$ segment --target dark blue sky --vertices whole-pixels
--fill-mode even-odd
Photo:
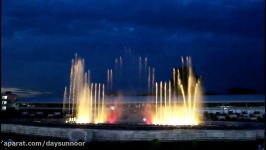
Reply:
[[[264,0],[258,0],[185,0],[173,1],[151,0],[136,0],[132,1],[120,0],[107,1],[103,0],[2,0],[1,11],[1,88],[12,88],[16,90],[25,91],[31,94],[35,92],[35,96],[41,96],[46,93],[50,96],[62,96],[64,87],[69,81],[70,62],[75,52],[85,58],[86,68],[91,69],[94,76],[93,80],[99,82],[105,81],[105,71],[108,67],[112,67],[114,58],[124,53],[124,47],[130,47],[135,55],[147,56],[157,72],[157,80],[169,80],[172,67],[180,66],[180,56],[191,55],[195,71],[202,76],[204,89],[206,91],[226,92],[230,87],[253,88],[260,92],[264,92],[265,87],[264,52]]]

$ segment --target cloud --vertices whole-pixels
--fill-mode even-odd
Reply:
[[[15,36],[16,33],[47,35],[84,36],[99,30],[106,30],[110,31],[107,24],[118,24],[125,26],[156,28],[160,28],[172,31],[180,30],[217,32],[221,34],[226,33],[237,34],[245,36],[263,36],[263,32],[258,32],[264,29],[264,12],[263,1],[242,0],[244,1],[227,0],[216,2],[212,0],[200,1],[196,0],[166,1],[157,0],[153,1],[126,1],[122,0],[108,1],[100,1],[96,0],[88,1],[60,1],[56,2],[49,0],[34,1],[30,0],[21,1],[12,0],[4,2],[4,11],[3,15],[4,27],[8,29],[2,34]]]
[[[123,54],[123,46],[131,47],[137,55],[148,56],[158,70],[158,78],[168,77],[170,68],[175,66],[179,57],[183,55],[191,55],[207,80],[209,89],[228,88],[230,83],[243,84],[263,90],[264,72],[264,5],[264,0],[225,0],[221,1],[205,0],[185,0],[171,1],[153,0],[149,1],[137,0],[133,1],[117,0],[108,1],[104,0],[56,0],[7,0],[2,3],[1,24],[2,31],[1,48],[1,81],[3,87],[21,87],[35,91],[53,91],[53,94],[62,95],[64,86],[68,84],[70,61],[76,51],[86,60],[86,67],[93,71],[93,80],[100,82],[106,79],[104,72],[107,67],[111,67],[114,58]],[[232,74],[227,79],[223,74]]]
[[[52,94],[51,92],[43,91],[36,91],[32,90],[24,89],[9,87],[8,88],[6,87],[1,87],[1,90],[3,93],[7,91],[10,91],[18,96],[18,97],[23,98],[27,98],[39,96],[43,95]]]

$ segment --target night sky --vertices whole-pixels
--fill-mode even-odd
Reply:
[[[265,74],[264,35],[264,0],[178,0],[173,1],[155,0],[135,0],[131,1],[121,0],[108,1],[104,0],[1,0],[1,90],[7,89],[19,92],[24,96],[30,95],[37,97],[62,97],[64,86],[68,85],[71,60],[77,52],[80,56],[85,58],[86,68],[92,70],[92,80],[103,83],[106,79],[106,69],[113,66],[115,57],[124,55],[125,47],[132,49],[132,55],[148,57],[150,64],[156,68],[156,80],[166,80],[170,78],[172,68],[180,66],[180,56],[191,56],[195,72],[202,77],[204,91],[210,92],[226,93],[231,87],[250,88],[255,89],[259,93],[264,93]]]

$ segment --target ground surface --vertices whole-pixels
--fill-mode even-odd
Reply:
[[[215,150],[240,150],[244,149],[253,150],[258,150],[259,147],[263,147],[264,145],[263,141],[198,141],[176,142],[162,142],[155,140],[154,141],[146,142],[93,142],[85,143],[85,145],[80,147],[71,147],[72,150],[72,148],[79,149],[104,149],[108,150],[113,149],[117,150],[122,149],[127,149],[125,150],[131,149],[140,150],[138,149],[151,150],[163,149],[172,150],[192,150],[196,149]],[[1,137],[1,140],[5,141],[9,140],[16,141],[27,141],[25,142],[32,141],[42,141],[46,140],[58,142],[63,141],[68,141],[68,140],[45,137],[30,136],[14,134],[8,134],[4,133]],[[1,143],[1,147],[5,149],[7,147],[4,147]],[[19,148],[17,147],[10,147],[13,148]],[[61,147],[59,148],[63,148],[65,147]],[[49,147],[52,148],[54,147]]]

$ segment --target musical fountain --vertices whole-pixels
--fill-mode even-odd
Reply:
[[[227,140],[249,140],[264,139],[264,124],[250,123],[251,124],[226,122],[219,123],[215,122],[208,122],[201,120],[200,113],[202,106],[202,98],[201,81],[199,77],[194,74],[192,67],[192,62],[190,57],[181,58],[182,66],[178,68],[173,68],[172,75],[172,79],[167,81],[156,81],[155,76],[155,68],[151,67],[147,64],[148,58],[138,57],[135,65],[139,73],[134,83],[147,86],[145,91],[149,100],[146,104],[142,102],[139,104],[131,103],[126,105],[135,105],[132,107],[137,108],[136,106],[145,105],[145,107],[138,107],[139,113],[143,108],[145,124],[141,118],[141,123],[124,122],[120,123],[121,115],[127,111],[128,118],[133,114],[132,109],[123,108],[123,97],[119,97],[115,104],[108,104],[106,93],[110,94],[115,89],[119,89],[116,82],[125,72],[125,61],[121,56],[115,59],[115,69],[107,69],[107,79],[106,83],[92,83],[90,71],[85,71],[85,61],[76,55],[72,62],[70,73],[70,83],[69,88],[65,87],[64,94],[63,107],[62,111],[65,118],[46,118],[12,119],[7,120],[1,127],[1,131],[9,133],[14,133],[39,136],[53,137],[67,139],[72,139],[72,136],[79,134],[83,136],[82,140],[87,141],[150,141],[156,139],[164,141]],[[138,78],[141,82],[136,82]],[[77,136],[76,140],[80,140]]]
[[[173,68],[172,81],[166,82],[161,81],[159,82],[154,82],[154,72],[151,76],[151,70],[149,66],[148,71],[148,88],[155,87],[155,105],[153,111],[150,111],[152,115],[150,115],[151,124],[160,125],[198,125],[200,121],[199,112],[201,105],[201,93],[200,80],[196,78],[193,72],[191,58],[186,56],[185,62],[183,57],[181,58],[183,66],[178,69]],[[91,71],[85,72],[85,68],[84,59],[80,58],[76,55],[72,62],[70,74],[70,80],[69,93],[66,86],[64,93],[63,111],[68,113],[71,117],[66,118],[66,123],[106,123],[107,121],[108,112],[105,105],[105,88],[104,84],[98,83],[91,83],[90,72]],[[112,89],[112,69],[107,69],[107,81],[108,89]],[[141,71],[141,57],[139,57],[139,71]],[[181,94],[182,103],[178,102],[181,99],[176,96]],[[145,58],[145,67],[147,63],[147,58]],[[153,82],[150,81],[152,77]],[[122,60],[121,56],[119,60]]]
[[[155,108],[150,113],[150,119],[152,124],[163,125],[198,125],[200,122],[200,117],[199,117],[201,106],[202,96],[201,92],[200,79],[196,78],[193,72],[192,67],[191,58],[186,56],[185,63],[182,56],[182,64],[183,64],[182,68],[177,69],[173,68],[173,72],[172,81],[165,82],[161,81],[155,83]],[[177,94],[180,95],[181,99],[177,97]]]
[[[76,55],[74,60],[72,60],[72,64],[71,69],[70,78],[69,95],[67,92],[67,87],[65,87],[63,107],[64,112],[68,111],[68,114],[71,114],[69,118],[66,119],[66,123],[93,123],[97,124],[98,123],[102,123],[106,122],[107,118],[107,112],[105,106],[104,98],[105,94],[105,88],[104,84],[98,83],[91,83],[90,75],[90,71],[86,72],[85,73],[84,67],[85,67],[84,63],[84,59],[80,58]]]

